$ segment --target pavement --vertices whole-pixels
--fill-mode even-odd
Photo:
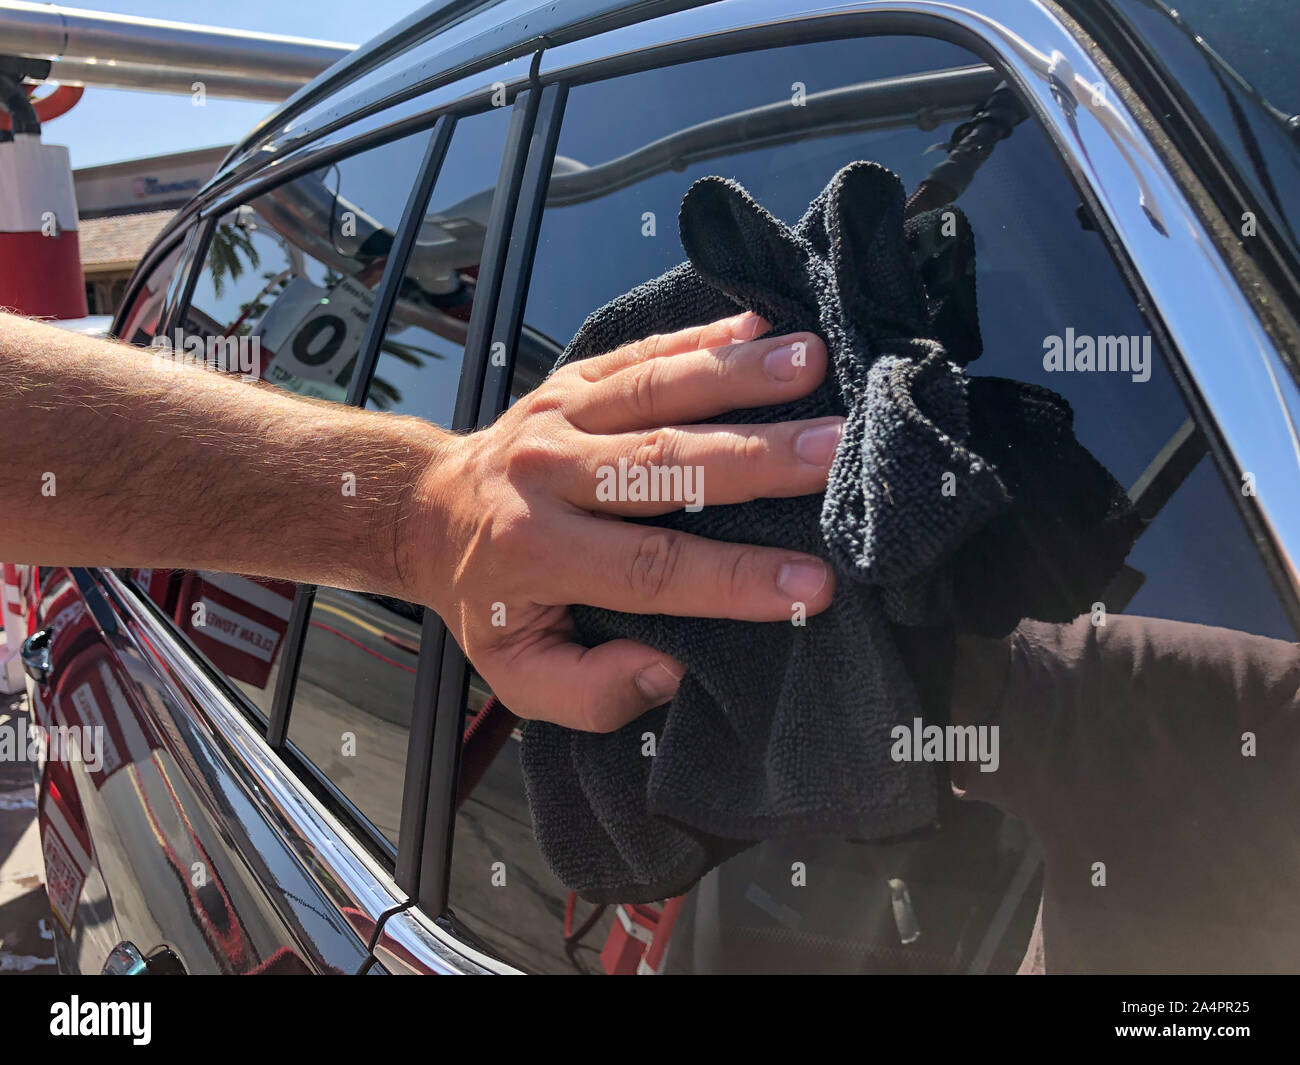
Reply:
[[[54,974],[56,970],[53,943],[52,920],[44,882],[44,867],[36,817],[36,804],[32,764],[24,759],[0,762],[0,974]],[[0,727],[25,740],[28,717],[25,694],[0,696]]]

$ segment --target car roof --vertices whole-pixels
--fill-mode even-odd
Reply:
[[[231,149],[212,180],[213,184],[256,155],[267,151],[293,127],[293,136],[300,142],[313,132],[302,116],[328,111],[331,129],[350,112],[370,111],[389,100],[397,101],[512,59],[679,10],[703,6],[716,0],[568,0],[562,3],[536,0],[436,0],[410,15],[334,64],[291,96]]]

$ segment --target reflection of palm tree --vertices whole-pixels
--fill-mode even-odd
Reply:
[[[424,366],[425,358],[440,359],[445,358],[442,354],[432,350],[386,337],[380,347],[381,353],[386,353],[403,362],[418,369]],[[387,411],[403,399],[399,389],[375,373],[370,383],[367,400],[375,409]]]
[[[243,226],[233,223],[219,224],[212,235],[208,258],[214,293],[218,298],[222,297],[226,274],[233,281],[238,280],[244,269],[241,254],[246,256],[251,267],[256,268],[260,263],[259,255],[250,235]]]

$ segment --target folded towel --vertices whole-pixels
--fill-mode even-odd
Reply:
[[[763,500],[665,515],[645,522],[718,539],[804,551],[828,559],[839,579],[831,608],[803,622],[756,623],[622,614],[580,606],[573,609],[579,639],[588,646],[627,636],[679,658],[688,670],[674,699],[612,734],[588,734],[534,721],[525,727],[521,757],[536,837],[551,867],[566,885],[595,902],[641,902],[679,895],[714,866],[758,840],[815,834],[874,840],[931,825],[938,805],[934,767],[891,760],[891,728],[923,714],[946,714],[945,683],[916,675],[928,666],[947,676],[954,625],[985,631],[1032,611],[1050,621],[1077,615],[1121,562],[1134,533],[1123,492],[1073,439],[1069,406],[1051,393],[1006,381],[980,386],[995,415],[972,414],[972,384],[962,368],[981,353],[975,306],[973,240],[965,218],[951,206],[904,221],[904,194],[896,176],[876,163],[859,162],[840,170],[792,229],[773,217],[735,183],[711,176],[693,183],[680,208],[680,236],[689,260],[591,314],[556,365],[601,354],[632,340],[753,310],[771,322],[774,335],[807,330],[825,339],[833,369],[815,393],[785,405],[729,413],[718,422],[760,423],[839,415],[847,419],[824,496]],[[1075,527],[1107,533],[1084,580],[1055,581],[1045,593],[1026,578],[1013,586],[1029,594],[988,607],[983,598],[1021,564],[1024,538],[1050,527],[1059,540]],[[1044,495],[1029,484],[1047,468],[1059,483],[1080,465],[1094,475],[1090,495]],[[984,442],[1013,463],[1017,477],[1009,485],[980,448]],[[1000,515],[1002,532],[990,540],[975,537]],[[1017,457],[1025,446],[1046,449],[1028,462]],[[1004,568],[983,573],[986,557]]]

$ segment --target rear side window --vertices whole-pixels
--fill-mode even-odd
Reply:
[[[751,847],[716,870],[681,899],[596,913],[570,896],[534,845],[518,755],[519,732],[506,732],[499,752],[484,771],[482,749],[463,754],[478,780],[456,815],[449,900],[452,919],[473,939],[511,964],[533,971],[635,971],[639,943],[656,940],[655,966],[670,971],[786,971],[799,972],[1014,971],[1025,951],[1037,906],[1036,842],[1024,824],[980,802],[959,804],[937,833],[920,841],[874,845],[851,839],[794,839]],[[519,354],[512,393],[531,390],[592,310],[683,260],[677,210],[691,182],[713,173],[738,180],[763,207],[791,226],[841,166],[867,158],[893,169],[910,195],[945,154],[933,149],[986,100],[999,79],[978,58],[953,44],[918,38],[884,37],[803,45],[695,62],[572,89],[566,107],[523,320],[543,360],[532,366]],[[1235,510],[1229,487],[1197,441],[1197,430],[1139,311],[1043,132],[1031,118],[1000,142],[957,201],[974,229],[983,356],[969,368],[972,375],[1004,377],[1053,390],[1072,404],[1077,438],[1136,500],[1149,522],[1106,601],[1107,610],[1294,641],[1295,636]],[[1053,347],[1082,337],[1134,339],[1132,373],[1065,372],[1045,358]],[[917,109],[865,84],[899,76],[956,75],[971,69],[969,96],[946,106]],[[852,108],[837,105],[829,94],[859,94]],[[468,722],[482,703],[481,690],[466,711]]]
[[[289,743],[356,807],[387,842],[396,844],[424,607],[336,589],[318,588],[312,603],[290,710]],[[412,415],[450,428],[463,360],[465,335],[477,288],[477,273],[509,121],[509,109],[504,108],[459,120],[423,216],[366,397],[367,408]]]
[[[182,236],[172,247],[142,282],[135,292],[129,309],[123,317],[119,332],[120,339],[135,346],[148,346],[160,330],[171,284],[177,273],[188,239]]]
[[[217,218],[190,301],[170,342],[178,352],[186,344],[214,369],[260,378],[304,395],[336,401],[345,400],[378,286],[431,135],[427,130],[341,160],[276,187]],[[149,571],[137,573],[137,582],[265,718],[270,715],[295,588],[292,582],[214,573]],[[275,535],[272,529],[241,529],[235,535]]]

